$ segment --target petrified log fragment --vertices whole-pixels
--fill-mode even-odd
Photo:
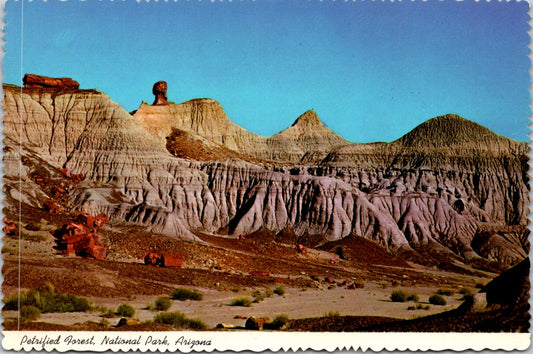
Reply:
[[[144,260],[145,265],[161,266],[160,265],[161,261],[161,257],[158,253],[152,252],[150,252],[145,255]]]
[[[162,254],[162,258],[163,266],[166,267],[177,267],[181,268],[183,265],[183,259],[181,255],[173,254]]]
[[[76,217],[75,222],[70,222],[62,225],[62,227],[52,232],[56,239],[57,249],[62,250],[65,255],[69,255],[74,254],[78,256],[100,260],[106,259],[107,253],[107,247],[101,245],[99,235],[95,232],[102,226],[109,221],[109,216],[104,213],[94,216],[83,212],[79,212]]]
[[[29,88],[47,88],[70,89],[79,89],[79,83],[74,80],[70,78],[55,78],[44,76],[37,75],[33,74],[26,74],[23,79],[24,87]]]
[[[70,222],[69,223],[63,224],[62,227],[54,231],[53,234],[56,238],[60,240],[64,240],[69,237],[75,236],[82,235],[89,233],[90,231],[87,227],[81,224]]]
[[[170,254],[162,253],[162,254],[155,252],[150,252],[145,255],[144,260],[145,265],[151,265],[159,267],[177,267],[181,268],[183,265],[183,256],[176,254]]]
[[[90,228],[99,228],[109,222],[109,217],[106,213],[102,213],[96,216],[93,216],[87,213],[80,212],[76,218],[76,221]]]

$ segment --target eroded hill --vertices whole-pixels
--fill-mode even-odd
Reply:
[[[527,145],[497,135],[471,121],[454,115],[433,118],[392,143],[357,144],[349,143],[323,125],[314,111],[306,112],[289,128],[269,138],[258,136],[232,123],[216,100],[198,99],[175,105],[151,106],[143,103],[132,116],[103,93],[93,90],[22,88],[4,84],[5,184],[8,206],[15,209],[18,202],[39,209],[51,196],[30,176],[38,169],[53,173],[64,166],[87,177],[83,182],[69,187],[63,206],[70,210],[81,210],[95,214],[104,212],[110,215],[112,225],[133,224],[176,238],[197,240],[200,233],[235,236],[266,230],[282,237],[291,233],[296,241],[315,246],[331,241],[361,237],[374,242],[392,253],[404,252],[421,261],[431,258],[460,266],[465,263],[486,266],[494,262],[505,268],[527,257],[527,216],[528,212]]]

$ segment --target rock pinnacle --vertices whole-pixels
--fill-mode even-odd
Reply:
[[[151,105],[167,105],[169,104],[167,100],[167,83],[164,81],[159,81],[154,84],[152,91],[155,97],[154,103]]]

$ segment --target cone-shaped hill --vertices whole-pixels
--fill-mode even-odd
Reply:
[[[340,136],[324,125],[314,110],[308,110],[294,121],[295,122],[288,128],[270,138],[270,139],[285,138],[302,140],[319,137],[324,140],[331,142],[335,141],[339,144],[347,144],[348,142]]]
[[[526,156],[528,147],[526,142],[519,142],[497,134],[483,126],[454,114],[447,114],[427,120],[400,138],[390,143],[383,143],[351,144],[343,145],[331,151],[321,163],[326,165],[375,166],[391,166],[400,163],[404,165],[421,164],[435,166],[443,164],[453,168],[457,168],[464,163],[463,158],[476,159],[482,158],[480,162],[485,164],[488,160],[481,157],[501,159],[512,156]]]
[[[300,160],[303,158],[310,161],[316,160],[320,160],[326,156],[329,151],[343,145],[350,143],[324,125],[314,110],[309,110],[300,116],[290,127],[267,139],[268,148],[278,151],[276,157],[285,160]]]
[[[406,147],[422,147],[444,147],[457,145],[485,143],[489,145],[495,142],[508,142],[510,139],[503,137],[480,125],[455,114],[447,114],[445,115],[433,118],[419,125],[396,141],[394,142]]]

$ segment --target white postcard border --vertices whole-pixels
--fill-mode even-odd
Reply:
[[[26,331],[4,331],[2,344],[5,350],[27,351],[40,350],[65,352],[76,351],[161,351],[184,352],[211,351],[240,351],[319,350],[334,351],[342,348],[365,351],[369,349],[374,351],[389,350],[507,350],[525,350],[530,347],[531,333],[411,333],[398,332],[382,333],[358,332],[273,332],[241,331],[229,332],[225,331],[213,332],[208,331],[186,332],[118,332],[114,331],[102,332]]]

